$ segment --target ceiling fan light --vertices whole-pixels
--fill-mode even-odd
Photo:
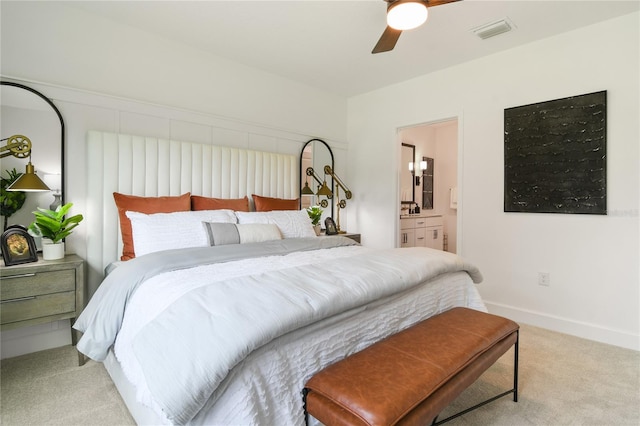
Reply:
[[[399,0],[389,5],[387,13],[387,24],[391,27],[398,30],[408,30],[416,28],[426,22],[428,15],[428,11],[425,3],[419,0],[411,0],[407,1],[403,0]]]

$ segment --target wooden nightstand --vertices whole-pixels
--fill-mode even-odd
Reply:
[[[361,243],[361,234],[351,233],[347,233],[342,233],[336,234],[334,235],[346,237],[351,239],[359,243]],[[324,232],[319,235],[322,237],[326,236],[330,236],[332,235],[328,235]]]
[[[346,237],[351,239],[359,243],[361,243],[361,234],[351,233],[350,233],[346,232],[348,233],[338,234],[338,235]]]
[[[65,319],[71,319],[71,325],[84,309],[84,261],[76,255],[68,255],[59,260],[45,261],[40,256],[38,262],[29,263],[12,266],[0,266],[0,294],[1,304],[0,318],[1,330],[7,330]],[[79,333],[72,328],[71,332],[72,344],[76,346]],[[79,359],[81,366],[84,362],[84,357],[80,355]]]

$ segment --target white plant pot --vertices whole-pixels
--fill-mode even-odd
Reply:
[[[319,236],[321,235],[321,226],[319,223],[318,225],[314,225],[313,227],[316,235]]]
[[[65,254],[65,247],[64,242],[52,243],[52,241],[48,239],[42,239],[42,244],[43,260],[55,260],[64,258]]]

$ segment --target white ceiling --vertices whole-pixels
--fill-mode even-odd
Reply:
[[[614,1],[610,0],[588,1],[573,0],[553,1],[531,0],[467,0],[430,8],[428,22],[418,29],[402,33],[394,51],[374,55],[370,53],[385,27],[386,3],[382,0],[362,0],[342,1],[334,0],[260,1],[228,0],[222,1],[93,1],[71,2],[67,4],[168,38],[234,61],[344,96],[356,95],[503,50],[639,10],[640,0]],[[516,26],[515,30],[483,41],[471,32],[472,28],[506,17]]]

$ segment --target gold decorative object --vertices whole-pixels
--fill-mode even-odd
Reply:
[[[6,188],[7,191],[38,192],[50,191],[50,189],[35,173],[35,168],[31,162],[31,142],[25,135],[14,135],[8,138],[2,139],[0,141],[8,140],[5,146],[0,147],[0,158],[11,155],[17,158],[29,158],[29,162],[26,166],[26,173],[22,175]]]
[[[338,210],[336,216],[337,219],[336,224],[338,233],[346,233],[346,231],[341,230],[340,223],[340,209],[345,209],[347,204],[345,201],[352,198],[352,193],[342,181],[334,172],[330,166],[326,165],[324,168],[324,174],[332,177],[335,183],[335,190],[334,194],[336,199],[336,205],[338,206]],[[344,199],[340,199],[340,188],[344,193]]]
[[[328,198],[332,198],[333,194],[329,188],[326,183],[326,179],[321,180],[312,167],[308,167],[306,170],[306,175],[311,177],[317,182],[318,186],[318,190],[314,193],[310,187],[308,183],[308,178],[305,182],[305,186],[301,190],[301,195],[312,195],[323,196]],[[328,206],[328,201],[325,199],[319,201],[319,205],[325,208]]]

